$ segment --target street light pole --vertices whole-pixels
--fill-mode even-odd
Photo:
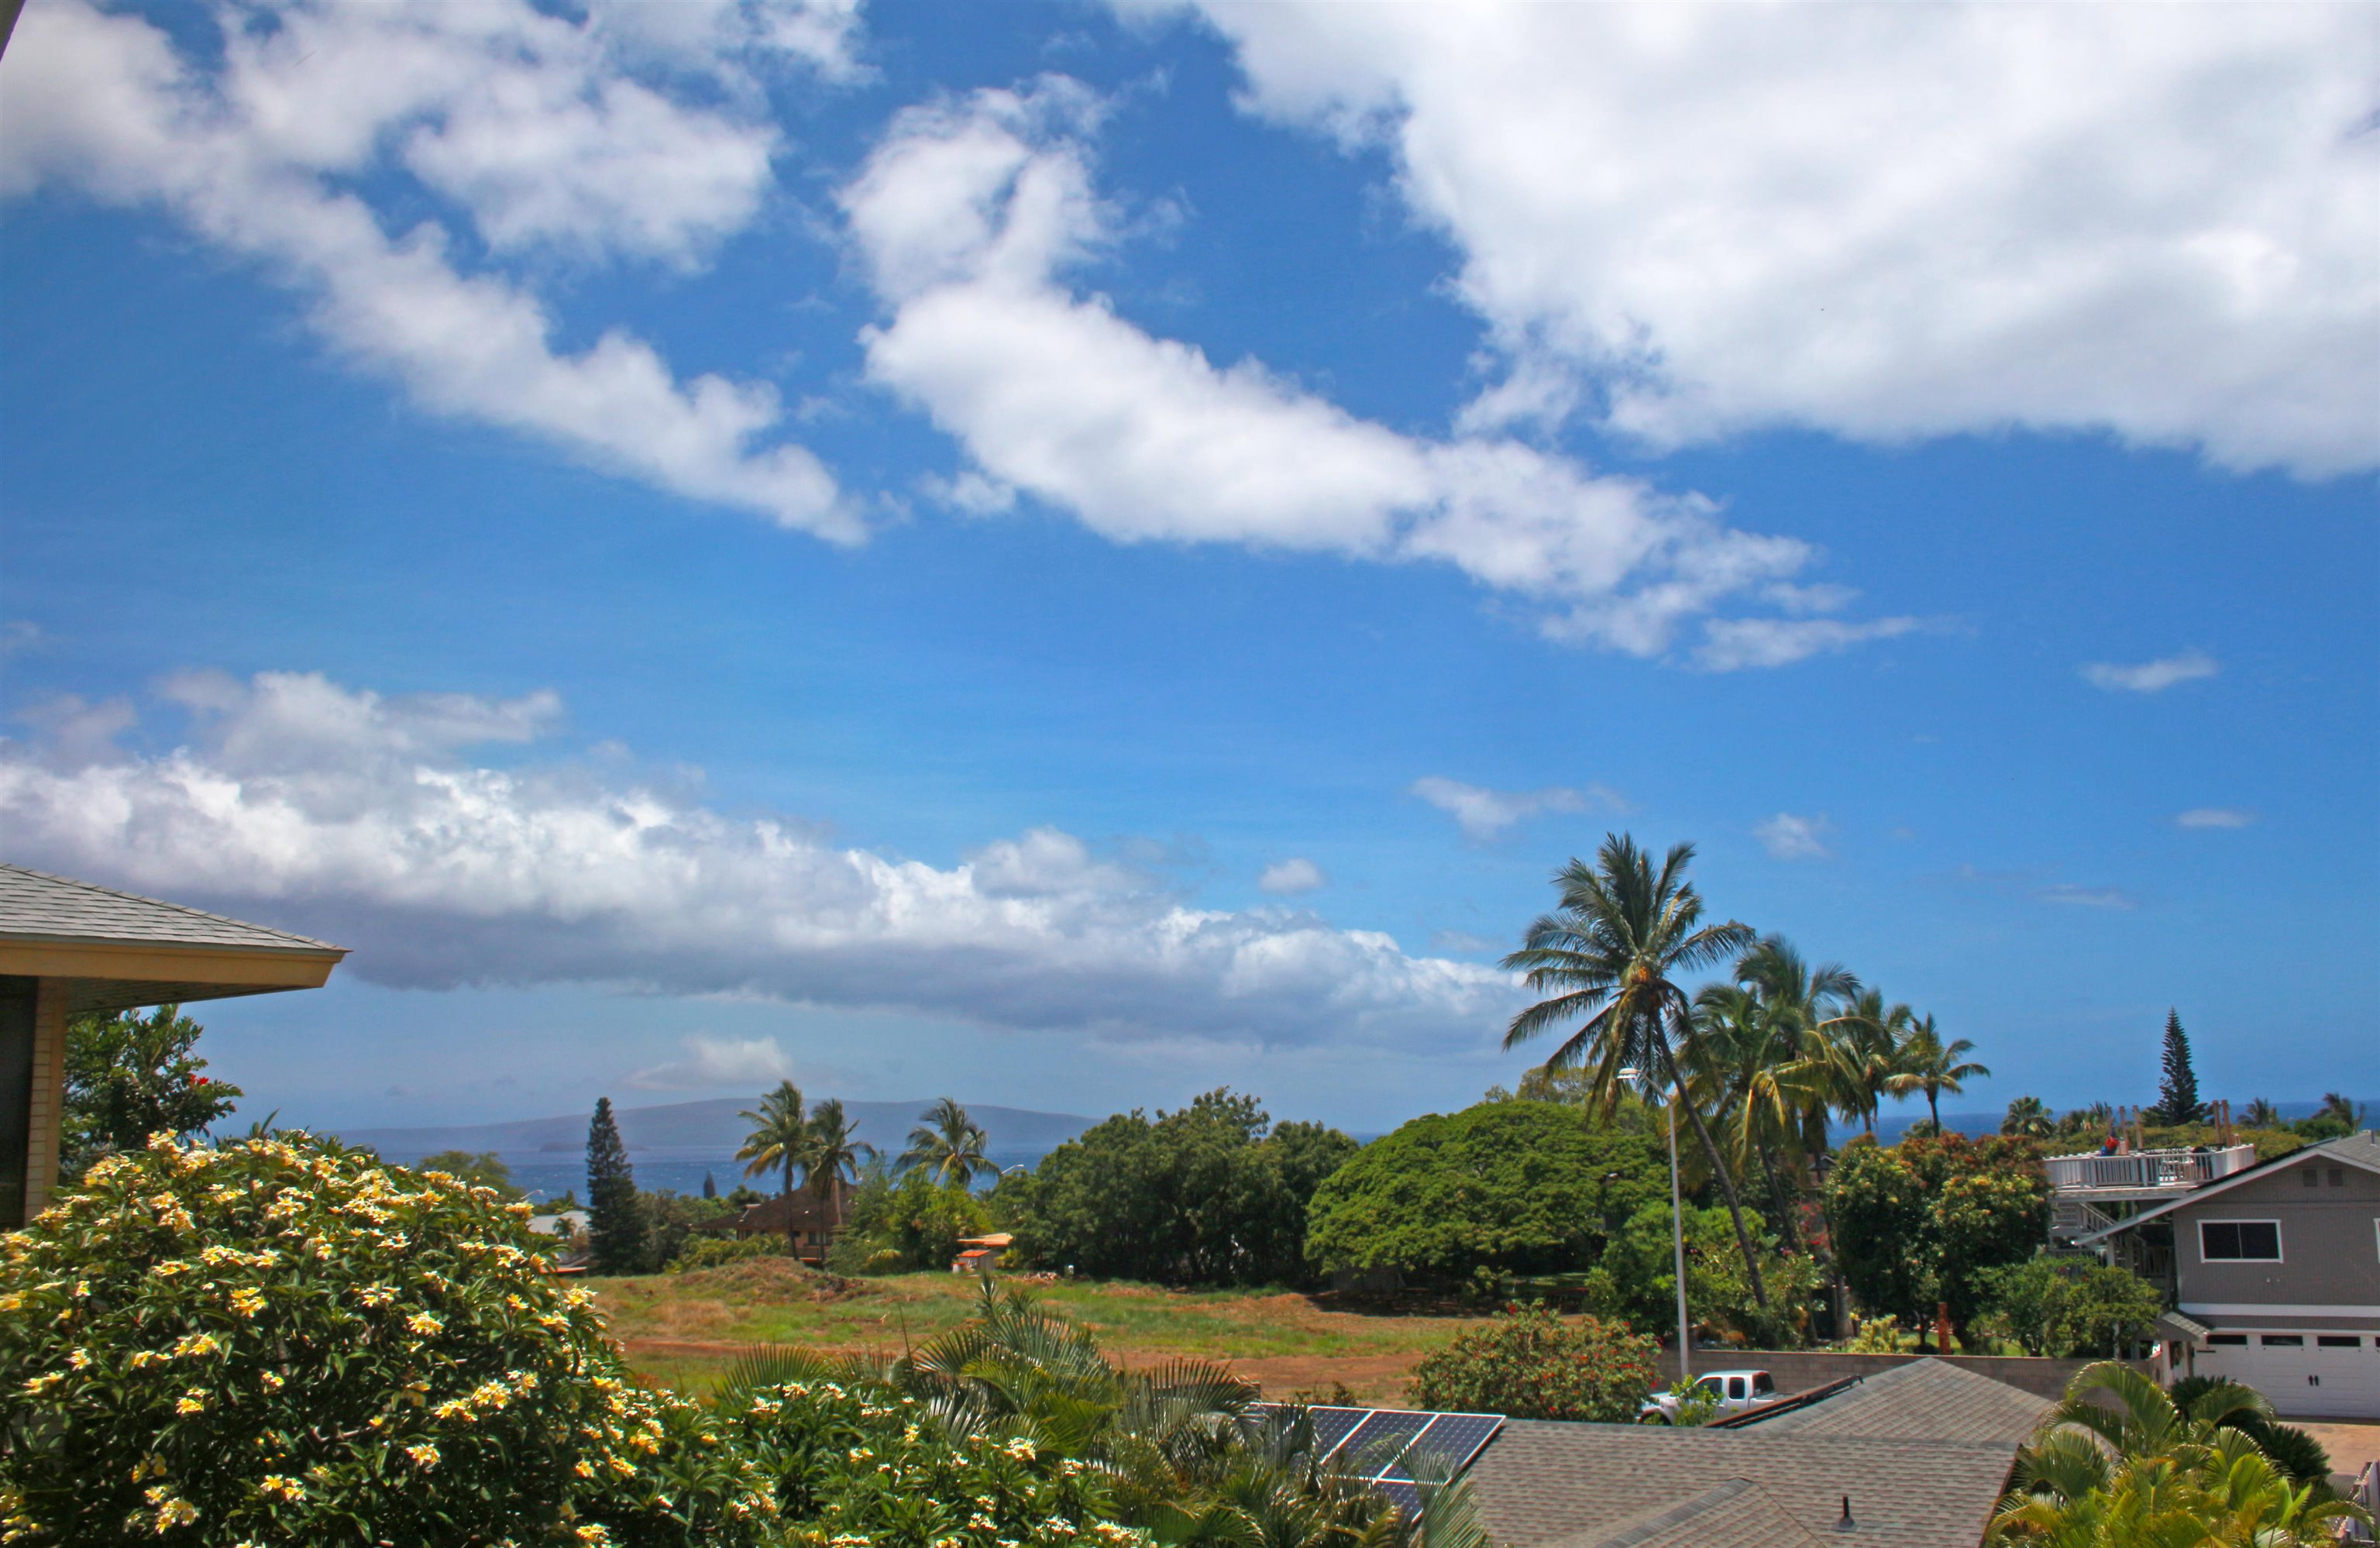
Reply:
[[[1691,1331],[1687,1307],[1686,1282],[1682,1247],[1682,1216],[1674,1105],[1668,1112],[1667,1132],[1671,1178],[1673,1240],[1673,1270],[1677,1302],[1680,1381],[1691,1381]],[[1640,1080],[1648,1098],[1653,1089],[1649,1076],[1641,1069],[1631,1066],[1619,1071],[1622,1079]]]

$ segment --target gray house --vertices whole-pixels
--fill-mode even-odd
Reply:
[[[2285,1416],[2380,1420],[2380,1135],[2366,1132],[2311,1146],[2206,1185],[2082,1239],[2078,1245],[2113,1250],[2130,1232],[2169,1248],[2171,1311],[2161,1321],[2162,1357],[2175,1375],[2200,1374],[2234,1378],[2263,1392]]]

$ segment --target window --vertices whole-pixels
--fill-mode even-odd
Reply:
[[[2273,1221],[2209,1221],[2200,1223],[2202,1262],[2242,1261],[2278,1262],[2282,1257],[2278,1222]]]
[[[2301,1179],[2304,1187],[2311,1188],[2318,1186],[2320,1180],[2318,1168],[2307,1167],[2301,1173]]]
[[[2325,1348],[2361,1348],[2361,1341],[2359,1337],[2351,1335],[2318,1335],[2317,1346]]]
[[[1742,1376],[1728,1378],[1728,1397],[1739,1399],[1745,1397],[1745,1381]]]
[[[1769,1373],[1763,1371],[1755,1375],[1753,1391],[1755,1396],[1773,1396],[1776,1390],[1775,1384]]]
[[[2332,1167],[2327,1170],[2327,1178],[2328,1186],[2335,1188],[2344,1187],[2344,1173],[2343,1168]]]
[[[2211,1347],[2245,1347],[2249,1341],[2245,1334],[2216,1334],[2209,1336],[2208,1342]]]
[[[2303,1335],[2264,1335],[2259,1342],[2265,1347],[2302,1347],[2304,1343]]]
[[[1716,1397],[1723,1395],[1723,1384],[1718,1377],[1706,1377],[1696,1383],[1696,1386]]]

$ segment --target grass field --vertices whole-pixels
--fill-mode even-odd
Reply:
[[[835,1352],[894,1353],[953,1326],[968,1315],[978,1291],[974,1279],[937,1273],[845,1281],[805,1270],[783,1259],[759,1259],[692,1274],[588,1280],[600,1310],[638,1371],[672,1385],[700,1386],[754,1344],[786,1344]],[[1225,1361],[1277,1396],[1343,1384],[1359,1397],[1398,1399],[1416,1360],[1477,1318],[1339,1309],[1329,1297],[1274,1291],[1174,1291],[1126,1283],[1061,1283],[1036,1290],[1048,1303],[1092,1328],[1110,1355],[1135,1366],[1185,1354]]]

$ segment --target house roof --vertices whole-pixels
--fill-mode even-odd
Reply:
[[[1721,1530],[1717,1511],[1737,1511],[1751,1524],[1780,1513],[1793,1529],[1826,1541],[1886,1548],[1975,1548],[2006,1486],[2014,1453],[2051,1405],[1991,1379],[1927,1360],[1903,1366],[1805,1408],[1752,1427],[1729,1430],[1509,1420],[1468,1471],[1489,1536],[1511,1548],[1603,1548],[1604,1544],[1737,1542],[1799,1546],[1784,1524]],[[1845,1495],[1851,1502],[1853,1526],[1839,1527]],[[1718,1495],[1732,1481],[1757,1491]]]
[[[188,907],[11,864],[0,863],[0,974],[63,980],[70,982],[69,1009],[77,1013],[320,986],[346,950],[329,943]]]
[[[788,1228],[787,1212],[791,1210],[791,1228],[813,1230],[834,1224],[847,1205],[853,1189],[839,1178],[833,1188],[836,1202],[833,1209],[823,1208],[818,1194],[805,1185],[787,1194],[777,1194],[747,1207],[731,1221],[737,1231],[782,1233]]]
[[[1560,1541],[1554,1548],[1707,1548],[1716,1543],[1732,1548],[1818,1548],[1820,1540],[1804,1528],[1773,1496],[1747,1479],[1724,1481],[1680,1505],[1647,1511],[1610,1529]]]
[[[2053,1403],[1997,1379],[1927,1358],[1865,1377],[1852,1387],[1811,1406],[1761,1420],[1755,1410],[1742,1429],[1767,1432],[1990,1444],[2021,1442],[2033,1432]]]
[[[2101,1230],[2075,1239],[2077,1247],[2094,1245],[2184,1206],[2197,1204],[2237,1187],[2277,1173],[2317,1156],[2325,1156],[2380,1175],[2380,1134],[2368,1130],[2315,1143],[2270,1159],[2135,1214]]]

